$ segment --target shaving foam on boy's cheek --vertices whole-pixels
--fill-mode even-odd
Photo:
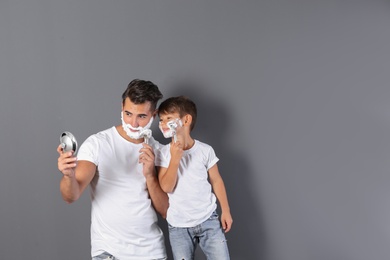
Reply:
[[[149,129],[151,126],[154,118],[152,116],[148,124],[144,127],[133,127],[129,124],[126,124],[123,118],[123,112],[122,110],[121,115],[122,127],[128,136],[133,139],[139,139],[144,138],[144,132],[143,130]],[[132,132],[135,131],[137,132]],[[134,131],[131,131],[132,130]]]
[[[183,125],[181,120],[177,118],[177,119],[172,120],[168,122],[167,121],[167,126],[169,129],[164,131],[162,125],[161,125],[162,123],[160,121],[159,128],[163,134],[163,135],[165,138],[169,138],[173,137],[176,133],[176,129],[182,126]]]
[[[167,130],[165,132],[161,126],[160,124],[159,129],[160,129],[162,133],[165,138],[170,138],[174,135],[175,131],[172,129],[170,128]]]

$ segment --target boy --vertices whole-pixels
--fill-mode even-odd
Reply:
[[[195,125],[197,117],[197,111],[195,103],[186,97],[181,96],[169,98],[160,104],[158,113],[160,118],[159,126],[165,138],[173,137],[171,143],[163,147],[156,155],[156,165],[159,169],[158,176],[162,190],[168,194],[169,200],[169,206],[167,214],[170,242],[172,248],[174,259],[183,260],[194,259],[195,248],[198,242],[208,259],[222,260],[230,259],[226,239],[224,233],[229,231],[233,222],[223,181],[220,175],[217,165],[218,160],[212,147],[192,138],[190,134]],[[218,219],[216,199],[218,199],[221,209],[221,224]]]

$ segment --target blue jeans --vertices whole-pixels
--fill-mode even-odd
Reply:
[[[228,250],[227,241],[223,232],[217,213],[214,211],[210,218],[199,225],[189,228],[174,227],[168,224],[170,242],[174,259],[177,260],[193,260],[195,251],[198,243],[208,260],[228,260],[230,259]]]
[[[92,260],[104,260],[102,259],[109,260],[119,260],[119,259],[110,254],[106,252],[105,252],[101,254],[92,258]],[[168,258],[162,258],[160,259],[150,259],[153,260],[165,260]]]

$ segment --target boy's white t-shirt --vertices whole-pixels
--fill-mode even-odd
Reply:
[[[79,161],[84,160],[94,163],[97,167],[97,172],[90,184],[90,190],[92,206],[91,211],[91,253],[93,257],[105,251],[120,259],[153,259],[166,257],[163,233],[157,224],[157,216],[150,199],[146,185],[146,181],[142,171],[142,165],[138,163],[139,154],[142,144],[136,144],[129,142],[119,135],[115,127],[113,127],[88,137],[80,148],[77,155]],[[149,144],[156,149],[161,145],[151,137]]]
[[[209,145],[196,140],[194,145],[190,150],[185,150],[179,165],[177,176],[178,176],[176,187],[172,193],[168,193],[169,199],[169,206],[167,214],[167,220],[169,224],[175,227],[193,227],[200,224],[209,218],[216,207],[216,197],[212,191],[212,187],[208,180],[208,170],[217,163],[219,159],[217,158],[213,148]],[[171,156],[170,153],[170,144],[167,144],[156,153],[156,166],[168,168]]]

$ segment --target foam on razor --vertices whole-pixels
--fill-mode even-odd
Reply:
[[[150,129],[143,129],[141,133],[141,135],[144,139],[144,143],[149,144],[149,140],[152,135],[152,130]]]

